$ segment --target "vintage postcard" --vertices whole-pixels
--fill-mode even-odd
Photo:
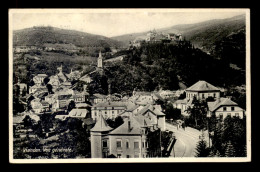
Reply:
[[[251,162],[251,104],[250,57],[250,9],[147,9],[9,9],[9,159],[10,163],[91,163],[104,162],[109,163],[126,162]]]

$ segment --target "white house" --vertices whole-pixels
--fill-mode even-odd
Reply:
[[[205,81],[199,81],[190,87],[186,89],[186,99],[193,99],[193,97],[195,97],[199,100],[204,100],[209,97],[218,98],[220,97],[220,89]]]
[[[228,116],[232,116],[230,117],[236,116],[241,118],[241,120],[244,116],[244,110],[238,106],[239,105],[228,98],[220,98],[213,102],[208,102],[208,106],[209,110],[208,111],[208,115],[213,116],[211,115],[216,115],[216,117],[220,119],[224,119]]]

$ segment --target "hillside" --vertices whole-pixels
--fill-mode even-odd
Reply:
[[[236,33],[243,29],[245,29],[245,15],[241,15],[226,19],[221,19],[211,20],[194,24],[189,24],[177,25],[170,27],[156,30],[159,32],[170,33],[181,33],[185,38],[187,40],[191,41],[191,42],[194,46],[199,48],[207,52],[211,51],[214,46],[215,42],[220,41],[226,37],[231,34]],[[125,43],[129,43],[129,41],[133,41],[136,38],[141,36],[145,36],[147,32],[143,32],[141,33],[136,33],[124,35],[113,37],[111,38],[120,41],[121,41]]]
[[[61,29],[53,27],[35,27],[31,28],[28,28],[14,31],[13,40],[14,46],[29,46],[33,45],[40,46],[44,44],[71,44],[74,46],[83,48],[94,47],[121,47],[122,43],[120,42],[103,36],[86,33],[72,30],[69,30]]]

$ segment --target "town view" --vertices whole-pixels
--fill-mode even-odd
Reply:
[[[13,130],[13,159],[20,159],[123,158],[173,158],[196,157],[247,157],[247,140],[246,119],[247,115],[246,102],[246,29],[245,14],[222,19],[208,20],[191,24],[174,25],[166,28],[151,28],[144,32],[125,34],[109,37],[68,29],[51,26],[34,26],[13,31],[13,72],[12,76],[13,94],[12,116]]]

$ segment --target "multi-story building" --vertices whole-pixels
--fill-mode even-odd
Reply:
[[[193,99],[193,97],[195,97],[199,100],[204,100],[209,97],[218,98],[220,97],[220,89],[205,81],[199,81],[190,87],[186,89],[186,99]]]
[[[113,155],[119,158],[136,158],[147,157],[147,149],[148,145],[146,141],[147,130],[153,126],[149,123],[149,119],[144,117],[132,117],[124,121],[124,123],[114,130],[108,126],[105,120],[102,115],[100,115],[95,125],[91,130],[91,158],[104,158],[110,156],[108,155]]]
[[[95,121],[99,115],[102,115],[105,119],[109,118],[112,119],[117,117],[118,115],[126,110],[128,105],[129,105],[129,102],[112,102],[108,101],[110,102],[105,102],[99,103],[95,105],[91,108],[91,116]]]
[[[198,100],[205,100],[210,97],[211,97],[214,99],[220,98],[220,89],[205,81],[199,81],[193,85],[185,90],[186,92],[186,97],[187,98],[178,100],[173,103],[173,107],[176,108],[180,109],[182,114],[185,116],[186,116],[190,115],[185,111],[189,108],[188,107],[192,105],[192,101],[195,96]]]
[[[226,98],[219,98],[215,100],[217,101],[212,102],[208,102],[208,106],[209,108],[208,112],[207,112],[209,116],[215,115],[215,116],[221,120],[225,119],[228,116],[234,117],[232,116],[240,117],[242,119],[244,116],[244,110],[238,106],[239,105],[231,100],[232,99]]]

